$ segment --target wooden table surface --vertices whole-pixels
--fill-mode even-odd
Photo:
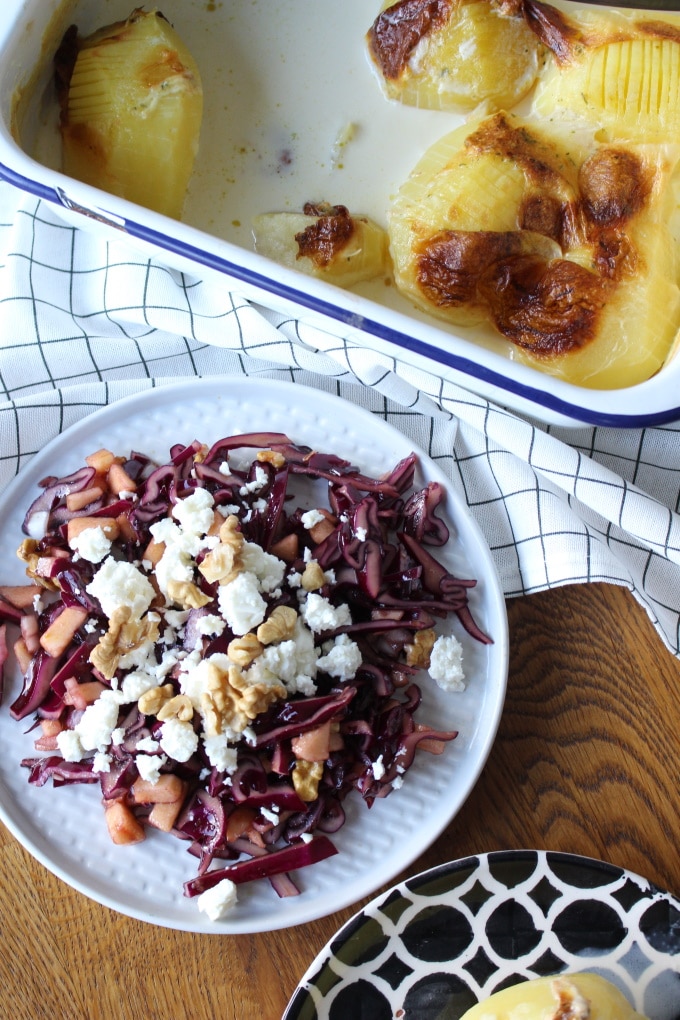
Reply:
[[[664,647],[643,611],[625,589],[595,584],[561,589],[509,601],[511,656],[507,701],[497,740],[476,788],[447,830],[400,878],[462,856],[501,849],[537,848],[579,853],[625,867],[676,893],[680,892],[678,732],[680,728],[680,664]],[[197,935],[152,927],[95,904],[56,879],[0,827],[1,885],[0,1017],[36,1020],[279,1020],[300,978],[317,953],[361,904],[305,926],[250,936]]]

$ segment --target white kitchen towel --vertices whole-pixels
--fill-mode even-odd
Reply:
[[[487,538],[508,598],[574,582],[604,581],[628,586],[643,605],[671,653],[680,655],[680,423],[646,429],[562,428],[541,426],[440,379],[434,365],[430,374],[337,336],[235,297],[225,287],[185,276],[141,255],[123,239],[112,242],[66,223],[51,205],[0,182],[0,492],[33,453],[75,421],[122,396],[191,376],[239,375],[281,378],[335,393],[387,420],[435,459],[457,485]]]

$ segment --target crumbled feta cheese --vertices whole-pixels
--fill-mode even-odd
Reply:
[[[113,730],[117,727],[120,704],[120,699],[114,691],[104,690],[96,700],[86,708],[75,728],[84,749],[105,751],[110,743]]]
[[[345,604],[335,607],[326,598],[311,591],[302,607],[302,615],[309,628],[316,633],[335,629],[341,626],[351,623],[351,618],[349,607]]]
[[[160,681],[185,657],[183,652],[178,652],[174,647],[169,649],[165,649],[162,655],[161,662],[157,663],[153,666],[147,662],[147,672],[151,672]]]
[[[38,511],[30,515],[27,522],[27,532],[30,537],[38,540],[44,537],[46,533],[49,517],[49,511]]]
[[[298,673],[291,684],[286,686],[290,694],[298,693],[306,697],[310,697],[315,695],[317,691],[317,686],[314,682],[311,677],[302,673]]]
[[[226,626],[226,622],[219,616],[215,614],[207,614],[198,618],[196,626],[199,634],[207,636],[218,636],[222,634]]]
[[[264,806],[260,808],[260,812],[265,820],[270,822],[274,825],[278,824],[280,820],[279,811],[277,807],[274,805],[270,808]]]
[[[229,746],[226,734],[217,734],[212,736],[202,733],[202,739],[207,757],[211,764],[220,772],[233,773],[237,766],[237,753],[236,748]]]
[[[184,626],[190,614],[190,610],[178,610],[169,608],[165,610],[164,615],[165,622],[173,628],[179,631]]]
[[[300,519],[304,527],[309,530],[319,523],[325,520],[325,517],[318,509],[314,508],[302,514]]]
[[[160,678],[153,673],[143,670],[135,670],[130,672],[123,678],[120,689],[121,696],[125,703],[132,703],[138,701],[141,696],[147,691],[159,685]]]
[[[463,647],[455,636],[451,635],[446,636],[440,635],[434,643],[430,656],[429,674],[442,689],[449,691],[461,691],[465,689],[464,674],[462,664]]]
[[[112,755],[99,751],[94,755],[93,762],[93,771],[100,773],[109,773],[112,759]]]
[[[181,671],[179,676],[181,693],[190,698],[195,711],[200,712],[203,695],[208,692],[208,685],[214,669],[226,674],[232,664],[227,655],[222,653],[215,653],[203,659],[199,653],[193,660],[190,668]]]
[[[160,769],[168,759],[163,755],[155,755],[139,754],[135,756],[135,763],[141,779],[155,785],[158,781],[160,777]]]
[[[272,683],[279,681],[284,683],[289,693],[299,693],[310,695],[316,693],[316,685],[312,682],[317,672],[317,660],[319,652],[314,643],[314,636],[298,617],[292,639],[266,646],[245,674],[249,683]]]
[[[354,533],[357,539],[362,542],[366,540],[367,536],[367,530],[363,527],[360,526],[355,529]]]
[[[134,647],[123,653],[120,657],[118,663],[118,668],[125,669],[146,668],[147,663],[154,650],[155,645],[154,641],[150,639],[146,639]]]
[[[372,772],[375,780],[381,780],[385,774],[386,770],[384,764],[382,754],[372,763]]]
[[[150,736],[141,739],[136,743],[135,748],[137,752],[145,752],[153,754],[159,750],[160,746],[157,740]]]
[[[178,535],[175,541],[166,542],[164,551],[155,568],[155,577],[161,591],[167,596],[170,582],[178,583],[191,582],[194,576],[195,559],[201,544],[198,537],[190,533],[185,534],[178,529]]]
[[[170,545],[180,540],[181,531],[179,525],[174,523],[171,518],[166,517],[151,525],[149,530],[155,541],[166,545]]]
[[[252,573],[246,571],[239,574],[231,581],[224,585],[220,585],[218,589],[218,604],[221,612],[227,623],[235,635],[241,636],[260,624],[264,620],[267,604],[259,593],[259,586],[257,577]]]
[[[244,542],[240,554],[240,561],[244,571],[254,574],[259,583],[260,590],[264,592],[271,592],[282,583],[286,568],[286,563],[275,556],[266,552],[256,543]]]
[[[252,727],[248,726],[242,732],[241,736],[249,746],[255,746],[256,742],[256,734]]]
[[[241,486],[238,493],[243,496],[256,492],[263,488],[268,483],[268,473],[259,465],[255,465],[253,480]]]
[[[293,570],[288,574],[287,579],[289,586],[293,588],[298,588],[301,586],[302,578],[302,574],[298,571]]]
[[[163,751],[171,758],[179,762],[186,762],[198,748],[198,736],[190,722],[183,722],[176,718],[170,718],[163,723],[160,733],[160,744]]]
[[[362,655],[358,645],[345,634],[337,635],[332,645],[325,655],[318,659],[317,664],[318,669],[342,680],[348,680],[354,677],[362,661]]]
[[[42,598],[40,594],[35,594],[32,600],[32,605],[33,609],[36,614],[40,614],[43,610],[44,606]]]
[[[237,901],[237,893],[236,884],[226,877],[211,888],[200,894],[197,898],[198,909],[206,914],[211,920],[216,921],[225,916],[235,905]]]
[[[210,530],[214,520],[214,498],[206,488],[197,488],[192,494],[176,502],[172,510],[172,515],[180,524],[183,531],[203,536]]]
[[[111,738],[111,743],[115,746],[120,746],[124,741],[126,736],[126,732],[124,727],[117,727],[112,731]]]
[[[97,526],[85,529],[71,539],[68,544],[83,558],[93,563],[99,563],[110,553],[112,542],[106,535],[102,527]]]
[[[125,561],[116,561],[110,555],[95,574],[90,584],[86,588],[86,592],[98,599],[104,614],[110,618],[117,608],[127,606],[131,611],[131,618],[139,620],[149,607],[156,595],[155,589],[146,576],[133,565]]]
[[[57,745],[60,752],[65,761],[74,762],[82,760],[86,755],[78,733],[74,730],[70,729],[65,729],[57,734]]]

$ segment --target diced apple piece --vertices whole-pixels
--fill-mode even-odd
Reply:
[[[57,735],[44,736],[44,735],[34,740],[34,749],[38,751],[48,752],[57,750],[58,746]]]
[[[136,804],[146,804],[173,803],[183,800],[186,789],[184,782],[176,776],[169,773],[161,775],[155,783],[140,778],[136,780],[132,787],[132,794]]]
[[[256,816],[257,812],[252,808],[246,805],[242,805],[235,808],[228,817],[226,825],[226,831],[225,838],[228,843],[244,835],[250,828]]]
[[[319,511],[325,519],[315,524],[308,530],[311,537],[316,544],[320,544],[326,538],[334,531],[338,524],[338,519],[321,507]]]
[[[299,551],[299,542],[298,537],[295,533],[290,533],[271,546],[269,551],[273,555],[287,563],[292,563],[297,559]]]
[[[61,561],[69,557],[68,551],[61,549],[55,549],[53,554],[48,556],[40,556],[37,560],[32,572],[36,576],[50,579],[54,577],[63,566]]]
[[[33,612],[23,614],[20,623],[20,630],[28,651],[32,654],[38,650],[39,646],[39,636],[38,616]]]
[[[107,827],[112,840],[116,845],[130,845],[138,843],[144,840],[146,835],[144,827],[125,803],[121,799],[105,802],[104,808]]]
[[[183,801],[181,799],[176,801],[164,803],[163,802],[155,803],[147,818],[147,822],[154,827],[165,832],[171,832],[182,806]]]
[[[114,542],[119,536],[119,526],[115,518],[107,517],[96,517],[85,516],[69,520],[67,527],[67,539],[69,544],[84,531],[96,527],[101,528],[107,538]]]
[[[107,477],[108,484],[110,491],[118,495],[124,492],[135,492],[137,488],[136,482],[130,477],[121,464],[114,462],[109,469]]]
[[[40,639],[40,646],[52,657],[57,657],[65,651],[78,629],[84,624],[88,617],[86,609],[74,606],[65,608],[43,633]]]
[[[31,607],[36,596],[38,596],[44,591],[41,586],[34,584],[24,584],[22,585],[4,585],[0,586],[0,598],[8,602],[17,608],[22,609]]]
[[[69,493],[66,497],[66,506],[69,511],[74,512],[81,510],[102,497],[103,493],[103,489],[98,486],[92,486],[77,492]]]
[[[85,461],[88,466],[92,467],[98,472],[106,474],[111,466],[117,459],[116,455],[107,449],[103,448],[85,457]]]
[[[115,519],[119,529],[119,537],[120,537],[129,542],[137,542],[137,535],[133,527],[125,513],[120,513]]]
[[[65,691],[63,702],[78,709],[84,709],[98,699],[100,695],[106,688],[104,684],[99,681],[89,681],[81,683],[74,677],[69,677],[64,681]]]
[[[20,638],[14,643],[13,648],[17,662],[22,673],[25,674],[29,667],[32,657],[31,653],[27,649],[26,644],[23,638]]]
[[[160,560],[166,548],[165,543],[156,541],[155,539],[151,539],[146,548],[142,556],[142,561],[147,561],[154,567]]]
[[[293,738],[291,742],[292,751],[296,758],[312,762],[322,762],[328,759],[330,752],[331,720],[327,720],[326,722]]]
[[[64,729],[64,724],[58,719],[42,719],[40,722],[41,729],[44,736],[54,736]]]

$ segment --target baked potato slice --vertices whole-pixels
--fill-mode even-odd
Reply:
[[[680,298],[674,186],[680,154],[680,146],[612,146],[596,142],[592,131],[579,135],[570,128],[539,128],[535,122],[501,112],[463,126],[432,146],[397,194],[388,216],[388,229],[396,285],[417,307],[456,327],[486,323],[509,342],[509,356],[572,383],[595,388],[624,388],[649,378],[662,366],[674,344],[680,324]]]
[[[367,33],[368,50],[386,95],[405,104],[429,109],[470,111],[482,107],[487,110],[513,106],[532,88],[540,65],[541,46],[537,37],[526,24],[520,4],[511,0],[388,0]]]

